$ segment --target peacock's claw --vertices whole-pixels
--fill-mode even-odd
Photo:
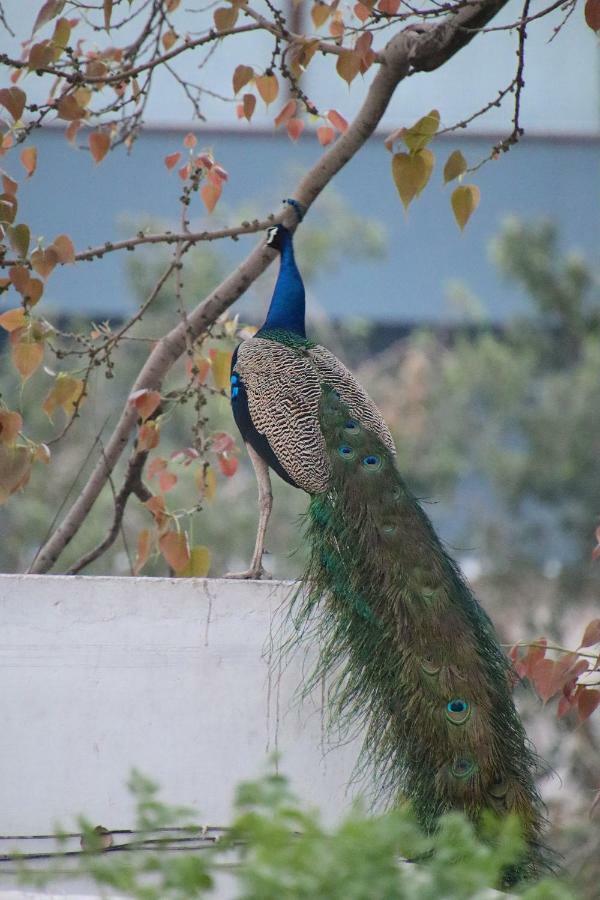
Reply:
[[[272,580],[272,575],[264,569],[261,563],[257,566],[252,566],[248,569],[242,572],[236,573],[227,573],[222,577],[229,579],[262,580],[263,579],[268,580]]]

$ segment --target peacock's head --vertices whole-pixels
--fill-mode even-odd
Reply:
[[[289,232],[283,225],[279,224],[279,225],[271,227],[267,230],[267,237],[266,244],[270,247],[281,252],[282,251],[285,239],[289,236]]]

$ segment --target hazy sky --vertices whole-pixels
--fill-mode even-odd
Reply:
[[[583,7],[578,7],[556,39],[547,43],[561,17],[560,9],[549,20],[532,24],[527,42],[526,88],[523,100],[523,123],[530,132],[548,131],[586,133],[598,132],[600,123],[600,56],[597,39],[583,21]],[[481,107],[509,82],[514,75],[516,34],[502,31],[482,35],[437,73],[415,76],[399,87],[383,123],[390,128],[409,123],[432,107],[440,108],[443,123],[448,125]],[[231,76],[236,65],[242,62],[260,69],[268,64],[272,42],[269,36],[254,33],[226,41],[199,74],[197,69],[200,56],[185,54],[179,60],[179,71],[190,79],[199,80],[212,90],[231,96]],[[307,92],[320,107],[334,107],[350,118],[364,96],[368,78],[357,78],[350,90],[333,72],[331,59],[314,59],[304,82]],[[161,73],[145,118],[154,124],[189,122],[193,113],[180,88],[168,73]],[[29,35],[41,0],[3,0],[7,21],[20,39]],[[212,23],[212,12],[194,13],[188,0],[173,17],[181,34],[202,31]],[[211,125],[236,124],[235,105],[220,102],[206,96],[203,107]],[[510,102],[509,98],[502,109],[493,109],[473,126],[477,131],[505,130],[510,122]],[[43,99],[46,91],[34,75],[29,75],[21,83],[31,96]],[[521,5],[511,2],[494,24],[508,23],[517,19]],[[272,120],[280,105],[275,103],[267,115],[260,99],[254,123],[265,124]],[[17,54],[20,45],[2,30],[1,49]],[[112,42],[105,33],[90,34],[91,42],[103,46]],[[533,0],[531,11],[542,8],[541,0]],[[374,47],[382,46],[384,38],[376,35]],[[256,0],[255,8],[261,10],[264,0]],[[127,39],[123,30],[118,33],[119,41]],[[46,37],[47,27],[39,36]]]

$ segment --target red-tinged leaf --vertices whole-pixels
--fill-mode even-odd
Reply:
[[[177,483],[178,479],[176,475],[165,470],[159,473],[158,479],[159,485],[161,492],[166,493],[174,487]]]
[[[32,146],[22,149],[20,156],[20,160],[27,174],[28,179],[34,174],[37,164],[37,149]]]
[[[2,138],[0,142],[0,156],[4,155],[14,144],[14,136],[10,133],[6,133]]]
[[[236,473],[239,464],[237,457],[224,454],[218,455],[218,463],[222,473],[227,477],[232,477]]]
[[[46,465],[50,463],[51,457],[51,452],[48,446],[44,443],[40,443],[36,448],[34,454],[35,460],[41,462]]]
[[[26,95],[24,91],[17,87],[0,89],[0,104],[6,108],[12,117],[14,121],[20,120],[23,113],[26,101]]]
[[[256,97],[252,94],[245,93],[242,99],[242,104],[243,116],[249,121],[250,121],[255,110],[256,104]]]
[[[30,278],[23,296],[25,301],[29,307],[35,306],[39,301],[43,295],[44,287],[43,282],[36,278]]]
[[[70,94],[63,97],[57,102],[57,113],[58,117],[67,121],[72,121],[85,118],[86,116],[86,109],[80,105],[74,95]]]
[[[218,390],[226,391],[229,386],[231,366],[232,352],[218,349],[211,349],[209,353],[212,365],[212,373],[214,383]]]
[[[30,257],[30,261],[33,269],[44,279],[53,271],[58,262],[58,255],[52,246],[45,250],[40,249],[33,251]]]
[[[516,663],[519,657],[520,651],[520,645],[516,644],[509,650],[508,656],[513,663]]]
[[[184,181],[188,179],[190,175],[191,171],[191,166],[189,163],[179,169],[178,173],[180,178]]]
[[[181,577],[207,577],[210,567],[210,558],[211,560],[210,550],[204,546],[194,546],[190,552],[190,560],[186,567],[179,573]]]
[[[60,14],[65,4],[65,0],[47,0],[42,6],[38,13],[32,30],[32,34],[48,22]]]
[[[397,14],[400,7],[401,0],[379,0],[378,7],[379,11],[384,14],[392,16]]]
[[[108,133],[103,131],[98,131],[90,133],[88,140],[91,154],[96,164],[100,163],[107,153],[110,147],[110,137]]]
[[[228,174],[226,170],[221,166],[215,163],[210,169],[208,176],[210,181],[216,184],[221,183],[228,180]]]
[[[563,694],[560,699],[558,704],[557,711],[557,718],[561,718],[565,716],[573,707],[573,703],[569,697]]]
[[[327,20],[331,14],[331,7],[324,3],[318,2],[311,8],[311,18],[315,29],[319,29]]]
[[[294,99],[290,99],[284,106],[274,120],[274,123],[277,128],[286,123],[295,116],[297,107],[297,101]]]
[[[166,504],[163,496],[157,495],[149,498],[144,504],[148,509],[152,515],[158,527],[160,528],[164,525],[168,518],[166,511]]]
[[[137,550],[136,557],[133,569],[134,575],[138,575],[145,565],[150,555],[152,544],[152,535],[149,529],[144,529],[138,534],[137,545]]]
[[[542,702],[545,703],[558,692],[555,682],[555,671],[556,663],[549,659],[540,659],[529,669],[529,675]]]
[[[46,40],[35,44],[30,48],[28,58],[28,67],[30,71],[38,71],[47,67],[54,62],[55,52],[56,49],[50,40]]]
[[[588,688],[584,688],[579,690],[577,697],[577,704],[580,721],[586,720],[595,710],[600,704],[600,691]]]
[[[0,409],[0,443],[7,445],[13,445],[15,442],[23,425],[23,421],[22,417],[19,413],[12,411]]]
[[[188,359],[186,365],[188,377],[192,378],[199,384],[205,384],[209,372],[211,367],[211,361],[204,357],[198,355],[194,355],[193,360]]]
[[[16,330],[25,326],[27,322],[24,309],[20,307],[6,311],[0,315],[0,327],[1,327],[8,332],[13,332]]]
[[[154,457],[147,466],[146,473],[147,478],[151,480],[153,478],[160,472],[166,469],[167,465],[167,459],[160,457]]]
[[[343,38],[345,27],[342,14],[338,8],[334,14],[329,25],[329,32],[331,36],[337,39]]]
[[[8,270],[9,280],[18,292],[24,295],[27,289],[30,277],[28,270],[24,266],[19,265],[13,266]]]
[[[267,106],[276,100],[279,92],[279,85],[277,77],[273,74],[266,74],[255,78],[255,83],[257,91]]]
[[[170,170],[174,168],[180,160],[181,156],[181,152],[175,152],[165,157],[164,160],[166,167]]]
[[[211,437],[211,449],[216,453],[229,453],[235,448],[235,442],[232,436],[225,432],[216,432]]]
[[[2,174],[2,181],[4,192],[9,195],[15,195],[18,189],[18,183],[11,178],[6,174]]]
[[[371,16],[372,14],[370,9],[362,3],[356,3],[353,9],[354,13],[359,20],[363,23],[367,21]]]
[[[26,338],[14,342],[11,347],[11,352],[13,363],[24,382],[32,376],[42,363],[44,355],[44,343]]]
[[[326,146],[334,140],[335,136],[335,132],[333,128],[329,126],[321,125],[317,130],[317,137],[319,142],[322,146]]]
[[[219,32],[228,31],[234,27],[238,17],[239,11],[236,6],[233,5],[228,7],[220,7],[215,10],[213,14],[213,19],[216,27]]]
[[[254,71],[252,67],[244,65],[238,65],[234,72],[232,80],[234,94],[237,94],[242,88],[253,80],[254,76]]]
[[[77,134],[80,129],[82,125],[82,120],[75,120],[70,122],[65,131],[66,137],[70,144],[75,144]]]
[[[200,193],[203,202],[208,212],[211,213],[214,209],[222,193],[222,185],[220,181],[218,183],[208,182],[202,186]]]
[[[159,537],[159,549],[169,566],[178,574],[184,570],[190,561],[190,550],[187,535],[173,531],[168,531]]]
[[[113,0],[103,0],[104,22],[105,28],[107,32],[110,30],[112,12],[113,8]]]
[[[600,30],[600,0],[587,0],[584,9],[584,14],[586,23],[592,30],[596,32]]]
[[[11,495],[25,486],[30,475],[32,460],[32,452],[28,447],[20,446],[9,446],[0,444],[0,504],[6,502]]]
[[[305,125],[304,121],[301,119],[295,118],[288,121],[286,125],[286,130],[290,138],[294,142],[298,140],[304,129]]]
[[[354,79],[359,74],[361,66],[361,59],[360,55],[351,50],[345,50],[337,56],[336,70],[341,78],[346,81],[349,86]]]
[[[197,139],[193,133],[189,132],[184,136],[183,143],[186,148],[191,149],[195,147],[197,143]]]
[[[342,133],[345,133],[348,129],[348,123],[344,117],[337,111],[332,109],[327,112],[327,117],[330,122],[336,129]]]
[[[75,248],[69,236],[65,234],[61,234],[54,239],[50,249],[52,249],[56,255],[58,262],[62,264],[71,264],[75,262]]]
[[[600,618],[593,620],[586,626],[580,647],[589,647],[594,645],[600,643]]]
[[[145,422],[139,429],[137,443],[138,450],[145,451],[153,449],[159,444],[160,438],[160,428],[154,420]]]
[[[161,399],[159,392],[146,389],[141,389],[130,394],[129,398],[129,402],[134,405],[140,416],[142,421],[146,421],[159,406]]]
[[[204,153],[197,156],[195,160],[195,165],[206,170],[210,170],[214,165],[214,161],[208,153]]]

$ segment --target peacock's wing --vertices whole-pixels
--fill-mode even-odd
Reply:
[[[270,339],[257,337],[240,344],[234,368],[246,389],[249,411],[254,427],[265,436],[279,463],[297,485],[313,495],[327,489],[331,472],[325,443],[319,422],[319,407],[322,385],[327,384],[336,391],[353,416],[365,428],[375,433],[391,452],[395,453],[393,439],[377,407],[348,369],[331,353],[321,346],[302,342],[292,346]]]

